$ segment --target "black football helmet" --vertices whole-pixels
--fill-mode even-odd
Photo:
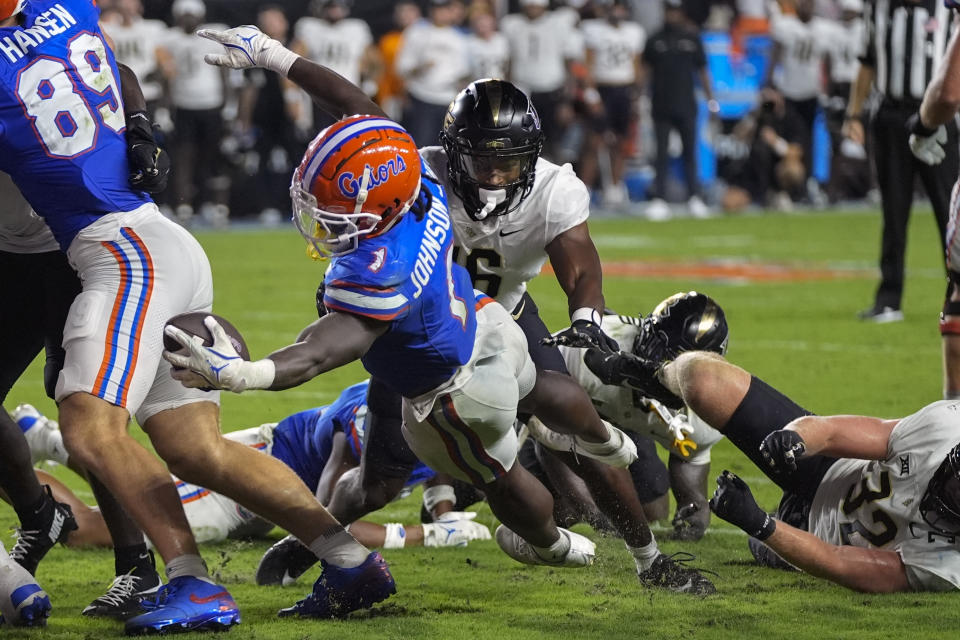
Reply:
[[[960,444],[958,444],[948,454],[934,474],[919,504],[919,510],[922,518],[931,528],[942,534],[952,536],[960,535]]]
[[[509,82],[495,79],[484,79],[473,82],[457,95],[448,108],[440,138],[448,159],[448,169],[453,192],[462,200],[467,214],[476,221],[513,212],[531,191],[535,177],[535,166],[543,145],[543,136],[539,117],[531,101],[525,93]]]
[[[726,352],[729,335],[728,326],[722,308],[709,296],[693,291],[673,295],[659,303],[652,313],[641,320],[641,327],[632,348],[635,354],[653,362],[660,363],[676,358],[682,352],[695,350],[716,352],[722,355]]]

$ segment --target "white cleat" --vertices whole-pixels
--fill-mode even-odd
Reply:
[[[0,620],[19,626],[38,626],[45,625],[51,609],[50,598],[29,572],[8,556],[2,544],[0,544],[0,615]]]
[[[637,459],[637,451],[635,443],[622,431],[606,421],[602,421],[611,437],[604,443],[587,442],[580,437],[558,433],[547,427],[537,417],[532,417],[527,424],[530,435],[544,446],[555,451],[572,453],[594,459],[609,466],[619,468],[625,468]]]
[[[647,219],[651,221],[662,221],[669,220],[672,216],[672,212],[667,202],[659,198],[655,198],[647,205],[644,212]]]
[[[699,196],[693,196],[687,201],[687,206],[691,216],[698,219],[703,219],[711,217],[712,212],[708,206],[703,201]]]
[[[43,461],[51,460],[64,465],[68,457],[59,428],[58,423],[42,415],[36,408],[29,404],[20,404],[14,410],[11,415],[22,431],[31,451],[32,463],[35,465]]]
[[[561,567],[585,567],[593,564],[595,557],[595,544],[586,537],[568,530],[557,527],[560,534],[567,537],[570,542],[570,547],[566,555],[561,559],[554,561],[545,559],[538,554],[529,543],[502,523],[495,532],[495,537],[499,547],[509,556],[520,563]]]

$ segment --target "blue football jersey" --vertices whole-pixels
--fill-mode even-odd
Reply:
[[[376,340],[362,359],[366,370],[405,397],[414,397],[435,388],[451,377],[471,357],[476,331],[474,290],[465,268],[452,262],[453,233],[444,189],[435,180],[425,162],[422,188],[428,190],[431,197],[431,208],[419,217],[412,211],[406,213],[390,230],[379,236],[361,238],[357,250],[333,260],[325,278],[324,304],[327,308],[390,322],[389,329]]]
[[[321,475],[331,455],[334,434],[339,430],[344,433],[353,455],[357,461],[361,459],[364,441],[364,428],[368,382],[364,381],[346,388],[333,404],[293,414],[280,422],[274,430],[274,440],[272,454],[293,469],[302,480],[314,491],[318,487]],[[434,476],[435,472],[422,463],[418,463],[406,484],[411,485],[420,483]]]
[[[106,213],[133,210],[150,201],[148,194],[132,190],[128,183],[124,112],[116,62],[98,26],[99,11],[91,0],[29,0],[24,9],[25,26],[0,27],[0,170],[9,174],[33,209],[44,218],[64,251],[78,232]]]

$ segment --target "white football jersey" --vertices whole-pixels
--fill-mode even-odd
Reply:
[[[467,39],[467,48],[471,79],[491,78],[502,79],[507,77],[510,56],[508,43],[505,37],[499,33],[494,33],[490,39],[483,39],[471,34]]]
[[[643,398],[629,388],[605,384],[591,372],[584,362],[585,349],[559,347],[572,377],[577,380],[591,398],[600,415],[623,430],[633,431],[651,438],[675,455],[692,464],[708,464],[710,460],[710,448],[724,436],[691,411],[686,410],[689,426],[694,430],[683,440],[676,440],[667,428],[666,421],[651,407],[649,399]],[[632,351],[634,341],[639,332],[639,319],[627,316],[607,315],[602,318],[602,327],[605,333],[616,340],[623,351]],[[678,412],[663,408],[672,416]]]
[[[635,62],[637,57],[643,50],[646,39],[645,31],[639,24],[631,21],[623,21],[616,25],[606,20],[597,19],[584,21],[581,26],[586,49],[592,52],[592,59],[590,71],[594,81],[602,85],[626,85],[634,83],[636,79],[636,71]]]
[[[403,35],[403,42],[394,63],[396,71],[404,80],[407,91],[416,99],[435,105],[448,105],[461,89],[470,72],[467,49],[467,37],[454,27],[438,27],[430,23],[418,22],[407,28]]]
[[[920,501],[934,473],[951,449],[960,442],[960,401],[938,401],[899,421],[889,437],[887,458],[879,461],[840,459],[828,469],[815,495],[809,517],[809,530],[827,543],[897,551],[902,558],[911,587],[916,590],[948,590],[960,588],[960,540],[934,532],[923,520],[919,512]]]
[[[508,14],[501,20],[500,29],[509,42],[511,59],[510,80],[528,92],[551,92],[562,88],[566,79],[566,60],[583,58],[583,40],[582,36],[565,13],[549,11],[532,21],[522,14]]]
[[[0,251],[19,254],[58,251],[60,248],[44,220],[34,212],[8,174],[0,172]]]
[[[222,54],[223,46],[213,41],[199,37],[194,33],[185,33],[180,27],[168,30],[162,45],[172,57],[175,65],[175,75],[170,83],[171,100],[174,107],[191,110],[204,110],[223,107],[225,95],[221,69],[204,61],[205,54]],[[225,30],[225,25],[211,25],[202,25],[202,29]]]
[[[821,24],[825,32],[825,37],[829,47],[828,51],[830,62],[830,80],[836,83],[851,83],[855,80],[859,67],[859,57],[862,53],[863,41],[863,21],[859,18],[846,22],[823,20]]]
[[[295,25],[294,34],[295,40],[301,43],[306,49],[306,57],[312,61],[331,69],[356,85],[360,84],[361,63],[366,50],[373,42],[372,34],[366,22],[358,19],[349,18],[333,23],[314,17],[302,17]]]
[[[162,92],[161,84],[155,80],[147,80],[148,76],[156,71],[158,66],[156,50],[165,39],[168,28],[163,21],[137,19],[129,25],[105,23],[102,28],[113,40],[113,50],[117,61],[127,65],[135,74],[140,82],[144,97],[148,102],[159,99]]]
[[[821,92],[821,83],[822,61],[829,48],[824,20],[815,17],[806,23],[791,15],[785,15],[772,19],[771,30],[772,39],[783,47],[780,70],[774,77],[774,85],[785,97],[795,100],[804,100],[817,97]]]
[[[589,194],[584,184],[575,174],[569,164],[557,165],[539,157],[537,162],[535,182],[532,191],[514,212],[480,222],[474,221],[466,212],[460,199],[453,193],[448,173],[447,157],[441,146],[421,148],[421,154],[435,172],[448,195],[448,203],[455,234],[455,260],[470,272],[475,288],[487,293],[509,311],[515,309],[526,290],[526,283],[539,274],[548,257],[545,248],[560,234],[586,221],[589,215]]]

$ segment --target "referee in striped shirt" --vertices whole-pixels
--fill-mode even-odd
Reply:
[[[946,157],[938,166],[930,166],[914,158],[910,151],[908,121],[919,108],[924,92],[943,56],[953,27],[951,13],[937,0],[868,0],[864,9],[864,40],[858,74],[852,87],[843,132],[855,142],[864,143],[863,106],[874,85],[881,96],[880,104],[872,118],[872,131],[877,179],[881,190],[883,219],[881,254],[881,281],[872,307],[859,313],[861,319],[876,322],[895,322],[903,319],[901,308],[907,226],[912,202],[915,177],[919,177],[931,202],[942,242],[945,238],[951,185],[958,172],[957,126],[952,121],[947,128]]]

